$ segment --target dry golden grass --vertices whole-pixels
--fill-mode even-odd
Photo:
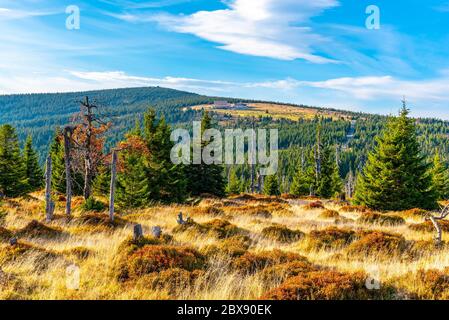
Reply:
[[[81,213],[81,199],[74,198],[74,215],[69,219],[63,215],[63,202],[57,202],[56,218],[50,224],[44,221],[42,194],[37,193],[25,198],[5,200],[0,205],[0,299],[257,299],[262,297],[273,299],[408,299],[449,299],[449,245],[436,247],[433,242],[433,230],[427,225],[417,226],[424,221],[418,211],[381,214],[357,207],[341,207],[337,202],[279,198],[245,195],[235,196],[228,199],[204,199],[197,206],[181,205],[155,207],[121,213],[113,225],[108,222],[106,213]],[[67,266],[79,266],[80,274],[79,290],[67,286]],[[146,237],[138,241],[131,240],[133,226],[138,223],[142,225]],[[380,281],[381,290],[367,290],[364,282],[372,276]],[[179,212],[191,217],[194,221],[183,227],[177,225],[176,218]],[[152,226],[161,226],[164,236],[158,240],[149,235]],[[8,241],[13,237],[18,237],[18,244],[11,246]],[[449,234],[445,232],[442,239],[448,242]]]
[[[337,119],[341,117],[348,118],[348,116],[338,111],[320,110],[312,108],[307,108],[284,104],[260,103],[248,103],[248,109],[240,110],[236,110],[215,108],[211,105],[202,105],[191,107],[191,109],[198,110],[212,110],[217,113],[231,115],[235,117],[250,117],[269,116],[275,119],[287,119],[297,121],[300,119],[312,119],[317,115],[330,118]]]

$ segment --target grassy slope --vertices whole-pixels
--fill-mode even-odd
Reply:
[[[323,214],[324,209],[312,209],[304,206],[309,200],[289,200],[288,204],[280,200],[255,199],[246,198],[226,200],[204,199],[198,207],[186,206],[167,206],[137,210],[124,215],[119,225],[113,228],[80,220],[81,213],[75,209],[75,218],[69,221],[62,217],[63,202],[58,202],[56,220],[46,225],[57,231],[53,234],[47,230],[36,232],[32,238],[33,228],[24,229],[32,219],[43,221],[43,204],[41,194],[34,194],[33,198],[4,201],[0,207],[1,212],[0,225],[13,232],[20,233],[19,242],[30,245],[31,250],[7,255],[9,245],[6,237],[0,246],[1,273],[0,278],[0,298],[59,299],[254,299],[277,287],[288,277],[285,270],[278,271],[275,278],[263,278],[263,270],[251,274],[234,269],[232,265],[235,259],[221,253],[214,255],[208,254],[205,269],[198,278],[187,286],[174,285],[165,279],[164,285],[153,288],[149,285],[152,280],[143,275],[124,282],[119,282],[113,271],[119,257],[123,254],[122,242],[132,234],[132,224],[141,223],[147,235],[152,226],[159,225],[166,234],[173,234],[172,244],[177,248],[188,246],[205,253],[211,245],[223,246],[226,240],[213,233],[198,234],[194,229],[184,232],[172,232],[177,225],[175,216],[181,211],[190,216],[198,223],[205,223],[217,218],[226,219],[243,230],[247,230],[250,241],[249,253],[257,253],[280,249],[286,252],[301,254],[321,269],[345,272],[351,278],[358,271],[372,272],[376,269],[384,287],[391,285],[395,287],[395,297],[448,298],[448,278],[437,278],[442,275],[437,272],[424,276],[416,274],[421,269],[442,269],[449,265],[449,248],[438,249],[432,248],[432,233],[412,231],[408,226],[423,221],[419,217],[403,213],[395,213],[405,218],[406,224],[394,226],[360,223],[356,221],[364,213],[350,212],[352,208],[342,208],[337,202],[323,201],[325,208],[337,210],[340,216],[339,229],[357,232],[372,230],[401,234],[407,240],[407,248],[403,251],[393,244],[388,247],[371,243],[358,242],[359,247],[332,242],[326,247],[320,246],[322,238],[318,237],[316,232],[336,225],[335,213]],[[292,230],[299,230],[306,234],[299,241],[283,242],[263,235],[263,229],[274,224],[281,224]],[[81,285],[79,290],[67,290],[65,274],[66,266],[76,263],[81,269]],[[368,246],[368,252],[361,254],[360,245]],[[74,199],[75,208],[81,203],[81,199]],[[335,297],[328,287],[325,294]],[[449,238],[446,233],[443,238],[448,242]],[[5,256],[14,257],[5,262]],[[89,252],[87,257],[78,253]],[[318,277],[327,276],[319,272]]]

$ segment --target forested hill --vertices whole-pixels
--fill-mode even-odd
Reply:
[[[188,109],[184,111],[185,107],[212,103],[218,97],[209,97],[187,92],[158,87],[146,87],[142,88],[130,88],[68,93],[36,94],[0,95],[0,125],[8,123],[16,128],[22,142],[29,133],[33,138],[34,143],[41,155],[41,160],[46,152],[51,138],[56,128],[69,122],[72,116],[79,111],[80,102],[85,96],[89,96],[90,100],[99,106],[99,112],[105,116],[105,120],[113,122],[113,127],[109,134],[108,145],[121,139],[126,131],[133,126],[135,119],[151,106],[170,123],[181,123],[190,121],[197,116],[198,111]],[[224,98],[231,102],[236,100]],[[326,110],[319,108],[313,108],[317,110]]]
[[[40,150],[48,144],[56,127],[67,123],[73,114],[79,112],[80,102],[86,95],[99,106],[99,112],[114,124],[113,134],[120,134],[133,123],[137,115],[141,114],[150,106],[163,113],[169,122],[177,122],[191,117],[193,112],[180,112],[181,107],[210,102],[211,98],[206,97],[191,93],[156,87],[147,88],[138,88],[118,89],[70,93],[40,94],[10,95],[0,96],[0,124],[8,123],[17,128],[21,141],[27,133],[32,135],[35,144]]]
[[[46,156],[51,139],[57,127],[67,124],[73,115],[79,112],[80,102],[87,95],[91,102],[96,104],[103,120],[112,123],[112,127],[108,132],[106,147],[114,145],[123,138],[124,134],[134,126],[136,118],[140,118],[149,107],[153,107],[159,115],[163,115],[168,123],[180,125],[189,123],[194,119],[200,119],[200,110],[185,107],[209,104],[218,99],[223,99],[235,103],[237,99],[210,97],[176,90],[157,87],[145,87],[70,93],[12,95],[0,96],[0,125],[8,123],[16,128],[22,143],[24,143],[26,135],[30,134],[39,153],[41,162]],[[287,175],[287,171],[295,169],[295,162],[298,157],[297,149],[303,147],[307,148],[314,145],[318,123],[322,126],[323,136],[326,142],[341,150],[339,158],[342,177],[346,176],[350,169],[356,170],[361,167],[366,159],[366,154],[373,147],[374,139],[384,125],[387,117],[321,108],[297,105],[307,112],[309,116],[295,120],[275,117],[270,112],[259,114],[256,120],[258,127],[279,128],[279,147],[286,151],[281,154],[281,163],[288,162],[283,167],[282,175]],[[447,156],[449,149],[449,122],[435,119],[419,119],[418,130],[419,140],[428,155],[438,151]],[[230,112],[214,114],[215,120],[230,127],[250,127],[252,120],[246,115],[234,114]],[[323,115],[325,120],[320,120],[312,115]],[[260,101],[237,100],[244,102],[264,102]]]

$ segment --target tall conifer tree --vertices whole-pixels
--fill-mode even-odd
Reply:
[[[30,191],[34,191],[43,187],[44,183],[43,171],[39,164],[38,160],[38,156],[36,152],[33,147],[32,140],[31,136],[28,136],[25,145],[23,155],[26,174],[28,186]]]
[[[431,171],[433,187],[437,195],[437,200],[449,200],[449,170],[447,166],[441,158],[439,154],[440,153],[436,153]]]
[[[24,163],[20,151],[19,142],[18,137],[13,127],[9,125],[2,125],[0,128],[0,193],[8,197],[16,197],[24,194],[28,191],[28,187]]]
[[[404,210],[414,208],[433,209],[437,206],[435,193],[432,187],[432,178],[429,172],[429,165],[421,151],[416,134],[416,126],[414,120],[408,117],[409,112],[404,101],[399,117],[390,118],[384,131],[377,139],[377,144],[374,150],[369,154],[367,163],[361,174],[359,175],[355,197],[355,202],[379,210]]]

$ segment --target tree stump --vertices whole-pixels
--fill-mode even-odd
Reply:
[[[156,238],[160,238],[162,234],[162,231],[160,227],[159,226],[155,226],[151,228],[152,235]]]
[[[183,225],[187,223],[186,222],[183,218],[183,215],[181,211],[178,215],[177,222],[179,225]]]
[[[140,224],[136,224],[134,227],[134,234],[133,236],[134,240],[138,240],[142,238],[143,237],[143,233],[142,226]]]

